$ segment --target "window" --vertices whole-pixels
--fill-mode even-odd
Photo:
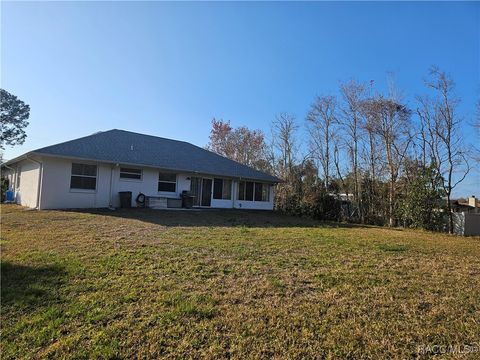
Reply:
[[[141,180],[142,178],[142,171],[141,169],[129,168],[120,168],[120,178],[123,179],[128,179]]]
[[[231,184],[232,184],[231,180],[214,178],[214,183],[213,198],[216,199],[230,200],[231,198]]]
[[[96,188],[97,166],[95,165],[82,164],[76,163],[72,163],[71,179],[70,188],[72,189],[76,189],[95,190]]]
[[[238,200],[253,201],[254,184],[255,183],[251,182],[240,181],[239,184]]]
[[[268,184],[263,184],[262,189],[262,197],[261,201],[266,201],[267,203],[270,199],[269,200],[270,194],[270,185]]]
[[[254,189],[255,187],[255,193],[254,200],[257,201],[261,201],[262,199],[262,183],[255,183]]]
[[[176,192],[176,174],[170,173],[164,173],[160,172],[159,175],[158,191],[161,192]]]
[[[248,201],[253,201],[254,185],[254,183],[252,182],[246,182],[245,191],[245,200]]]
[[[244,200],[245,198],[245,182],[241,181],[239,183],[238,196],[238,200]]]
[[[239,183],[238,200],[251,201],[269,201],[270,185],[263,183],[250,182],[240,181]]]

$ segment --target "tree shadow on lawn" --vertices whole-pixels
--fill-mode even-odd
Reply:
[[[274,211],[250,210],[222,209],[207,209],[163,210],[144,208],[132,208],[130,209],[118,209],[114,210],[104,209],[85,209],[73,210],[78,212],[129,219],[132,219],[169,227],[261,227],[265,228],[276,227],[339,227],[343,228],[372,227],[363,225],[355,224],[331,222],[325,222],[303,217],[297,217],[279,213]]]
[[[17,307],[35,309],[43,306],[47,306],[53,302],[60,302],[59,289],[64,282],[67,273],[63,267],[58,265],[38,266],[28,266],[16,264],[8,261],[1,261],[1,292],[2,314],[11,307],[19,308]]]

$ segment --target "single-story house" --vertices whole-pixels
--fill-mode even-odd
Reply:
[[[132,191],[131,206],[136,206],[138,194],[142,193],[150,199],[157,200],[156,204],[167,204],[167,199],[180,199],[184,190],[189,192],[194,206],[201,207],[273,210],[274,186],[280,179],[186,142],[114,129],[32,151],[2,164],[2,175],[7,177],[16,203],[32,208],[44,209],[120,207],[119,192]],[[170,201],[178,207],[179,200]]]

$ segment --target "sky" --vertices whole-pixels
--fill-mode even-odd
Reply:
[[[414,96],[425,92],[424,80],[431,65],[437,65],[451,75],[457,84],[456,93],[462,100],[459,110],[465,121],[462,131],[468,143],[480,142],[467,123],[473,121],[475,102],[480,93],[480,2],[337,2],[251,2],[245,3],[227,2],[13,2],[1,1],[1,87],[19,97],[32,107],[25,144],[5,149],[4,158],[9,159],[41,147],[114,128],[183,140],[202,146],[207,143],[212,117],[230,120],[232,125],[260,129],[268,135],[271,122],[279,112],[293,113],[301,125],[315,95],[336,93],[340,83],[352,78],[368,82],[372,81],[381,92],[387,88],[387,74],[391,73],[408,106],[415,107]],[[456,192],[457,196],[480,195],[480,171],[473,171]]]

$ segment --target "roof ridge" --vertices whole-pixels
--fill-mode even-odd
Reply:
[[[186,143],[191,145],[196,146],[196,145],[190,143],[184,140],[182,140],[172,139],[155,135],[146,134],[128,130],[120,129],[112,129],[107,131],[119,131],[128,133],[138,135],[160,139],[177,142],[181,142]]]
[[[103,131],[98,131],[94,133],[77,138],[61,142],[46,146],[30,151],[29,153],[35,152],[54,146],[65,144],[70,142],[79,140],[91,137],[108,132],[110,132],[118,129],[113,129],[109,130]]]

